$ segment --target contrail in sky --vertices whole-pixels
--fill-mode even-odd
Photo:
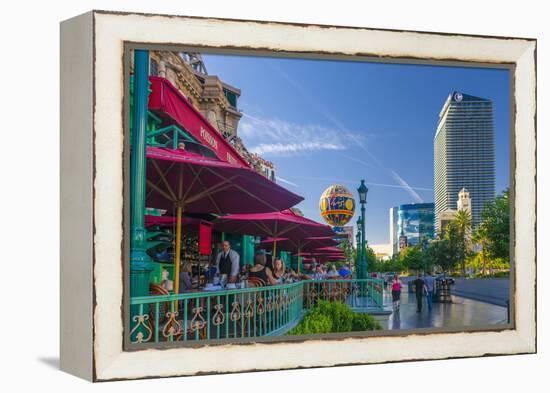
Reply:
[[[367,149],[362,142],[358,140],[336,116],[318,100],[308,94],[303,85],[290,76],[277,65],[268,63],[270,67],[278,73],[292,85],[306,98],[316,105],[318,110],[331,122],[340,129],[346,132],[347,136],[354,139],[355,143],[360,146],[375,163],[381,168],[388,172],[400,187],[404,189],[414,198],[416,202],[423,202],[423,200],[398,173],[382,164],[383,163]],[[369,165],[362,161],[347,156],[344,157],[363,163],[361,164]]]
[[[299,185],[288,180],[282,178],[278,176],[276,176],[276,180],[281,182],[295,187],[299,187]]]
[[[401,184],[390,184],[382,183],[364,182],[368,185],[372,186],[376,186],[405,189],[410,192],[417,193],[413,190],[426,191],[433,192],[433,188],[412,186]],[[336,182],[356,185],[357,181],[358,180],[342,179],[329,178],[317,177],[293,176],[293,178],[298,179],[304,179],[333,181]]]
[[[425,201],[420,197],[418,193],[416,193],[412,187],[394,171],[390,170],[392,175],[397,182],[413,196],[417,203],[421,203]]]

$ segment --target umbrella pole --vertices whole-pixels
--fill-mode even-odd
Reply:
[[[301,251],[302,250],[298,249],[298,260],[297,273],[300,274],[300,273],[301,267],[300,269],[301,263]]]
[[[181,252],[181,227],[182,211],[182,207],[178,205],[177,210],[176,233],[175,256],[174,277],[174,283],[175,287],[174,290],[174,294],[179,294],[179,278],[180,274]],[[176,312],[178,308],[178,302],[176,302],[175,307]]]
[[[275,238],[273,249],[272,262],[272,266],[274,267],[275,260],[276,256],[276,251],[277,241]]]

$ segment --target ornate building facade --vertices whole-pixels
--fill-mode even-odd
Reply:
[[[249,152],[238,134],[238,127],[242,114],[238,107],[238,101],[241,94],[241,90],[224,82],[217,76],[208,74],[204,63],[200,54],[196,53],[159,51],[151,51],[150,56],[150,75],[162,77],[170,81],[227,141],[232,144],[239,153],[256,171],[274,181],[275,177],[274,167],[272,163],[255,154]]]

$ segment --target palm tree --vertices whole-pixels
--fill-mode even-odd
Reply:
[[[480,245],[481,249],[480,253],[482,268],[482,275],[486,275],[486,250],[489,240],[487,228],[485,224],[481,223],[480,225],[474,233],[472,237],[473,242]]]
[[[466,250],[471,250],[471,215],[469,211],[465,210],[459,210],[456,214],[454,220],[458,230],[460,238],[463,243]],[[466,262],[465,258],[462,262],[462,273],[465,274],[466,272]]]

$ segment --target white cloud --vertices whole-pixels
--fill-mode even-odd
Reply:
[[[281,143],[269,144],[260,144],[253,147],[250,150],[254,153],[261,155],[265,154],[290,153],[305,151],[333,150],[341,150],[345,148],[344,146],[336,144],[329,143],[309,142],[304,142],[300,143],[295,143],[285,144]]]
[[[341,130],[336,129],[317,124],[302,124],[292,123],[277,119],[263,119],[244,114],[239,126],[239,134],[247,146],[250,151],[262,155],[278,155],[299,153],[309,151],[336,150],[346,150],[345,137]]]

